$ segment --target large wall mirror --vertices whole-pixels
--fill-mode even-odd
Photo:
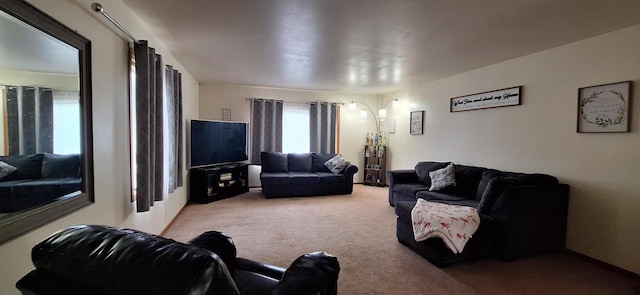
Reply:
[[[90,41],[22,0],[0,0],[0,236],[1,244],[93,202],[93,175],[91,110]]]

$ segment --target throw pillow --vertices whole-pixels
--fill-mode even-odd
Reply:
[[[0,161],[0,179],[1,179],[16,171],[18,169],[4,162]]]
[[[453,162],[447,166],[447,167],[433,171],[429,172],[429,175],[431,179],[431,185],[429,191],[435,192],[442,191],[448,188],[451,188],[456,186],[455,172]]]
[[[337,155],[325,162],[325,166],[335,174],[340,174],[350,163],[349,161],[343,158],[339,155]]]
[[[450,164],[450,162],[420,162],[416,164],[415,169],[418,179],[428,187],[431,186],[431,180],[429,176],[429,172],[444,168]]]

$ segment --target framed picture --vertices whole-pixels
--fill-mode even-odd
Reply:
[[[632,82],[630,81],[621,82],[594,86],[579,88],[578,93],[578,103],[577,132],[582,133],[601,133],[624,132],[629,132],[630,121],[629,114],[630,116],[629,106],[630,106]]]
[[[450,107],[450,112],[456,112],[465,111],[488,108],[492,108],[510,106],[521,105],[521,100],[522,86],[515,87],[485,92],[463,96],[451,98]]]
[[[412,111],[410,114],[410,134],[412,135],[416,135],[423,134],[423,122],[424,110],[420,111]]]

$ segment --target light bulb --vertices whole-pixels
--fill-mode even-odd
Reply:
[[[386,118],[387,114],[387,110],[385,109],[379,109],[378,112],[380,120],[382,121]]]
[[[392,106],[394,109],[399,107],[400,103],[398,99],[394,99],[392,102]]]
[[[360,117],[364,119],[365,118],[367,118],[367,111],[364,109],[363,108],[360,112]]]
[[[355,102],[353,101],[349,104],[349,108],[352,110],[355,110],[356,106]]]

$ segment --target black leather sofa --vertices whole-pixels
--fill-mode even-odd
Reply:
[[[450,162],[420,162],[411,170],[396,170],[386,172],[389,185],[389,204],[394,207],[397,218],[397,237],[399,241],[438,266],[446,266],[454,262],[485,257],[497,257],[506,261],[564,249],[566,234],[569,186],[558,182],[556,178],[550,175],[507,172],[487,168],[454,164],[456,186],[445,191],[437,192],[428,191],[432,183],[428,173],[448,166]],[[411,212],[418,198],[440,203],[475,207],[480,215],[480,226],[461,253],[455,254],[447,248],[441,239],[433,238],[419,242],[415,241],[412,227]]]
[[[336,155],[334,154],[302,153],[298,154],[294,153],[261,152],[261,162],[262,168],[260,176],[262,190],[267,198],[298,196],[311,196],[341,194],[350,194],[353,190],[353,176],[358,170],[357,166],[351,164],[346,167],[338,174],[331,172],[325,165],[325,163]]]
[[[137,294],[169,295],[184,294],[196,295],[207,294],[336,294],[338,277],[340,268],[337,258],[324,252],[314,252],[299,257],[286,269],[236,257],[236,249],[231,238],[219,232],[206,232],[186,244],[135,230],[93,225],[77,225],[58,231],[32,248],[32,259],[36,268],[17,282],[16,287],[24,294],[54,294],[58,295],[93,294],[116,295]]]
[[[0,161],[4,162],[18,169],[10,174],[0,179],[0,213],[4,213],[15,212],[49,202],[57,198],[79,190],[81,189],[82,179],[80,175],[80,155],[76,154],[63,155],[44,153],[35,154],[8,156],[0,156]]]

